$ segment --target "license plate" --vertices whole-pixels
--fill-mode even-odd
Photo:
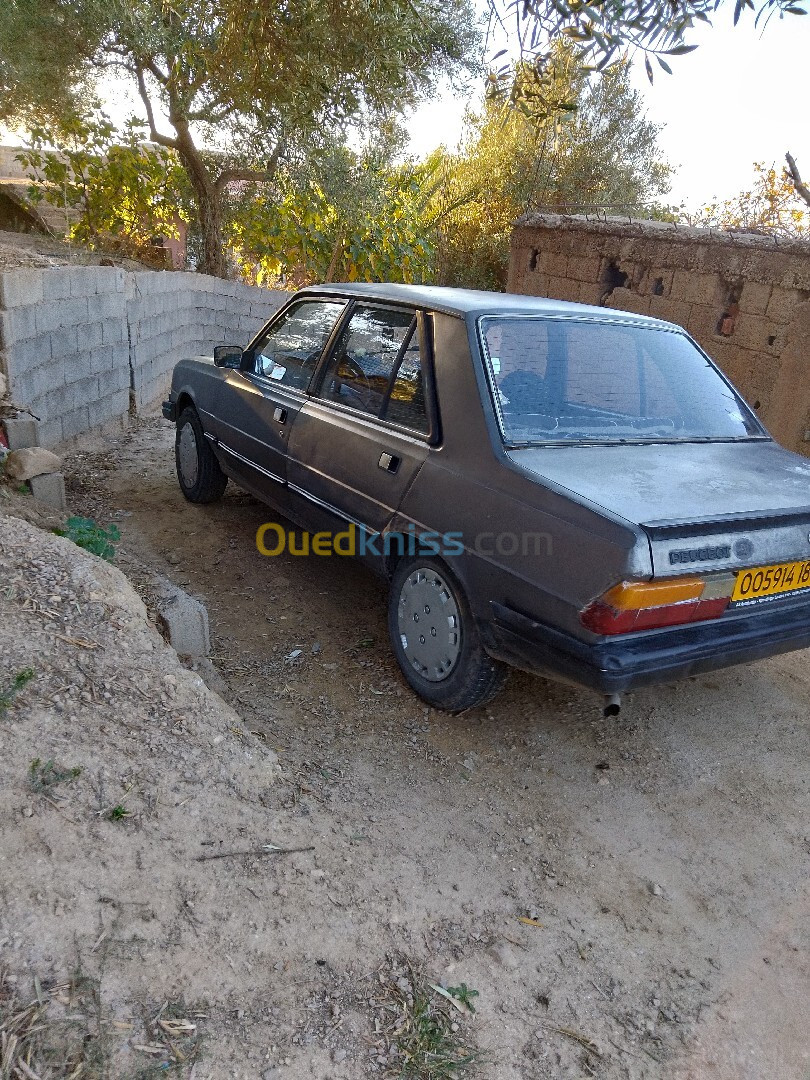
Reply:
[[[744,570],[737,573],[734,589],[731,599],[732,603],[743,604],[804,590],[810,588],[810,561],[772,565]]]

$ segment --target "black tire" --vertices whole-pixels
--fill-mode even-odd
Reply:
[[[187,406],[176,421],[175,458],[178,481],[182,492],[186,499],[193,503],[204,504],[216,501],[223,495],[228,481],[206,439],[196,410]]]
[[[507,668],[486,653],[463,589],[442,561],[428,557],[419,557],[398,563],[391,582],[388,611],[389,632],[394,653],[407,682],[421,698],[431,706],[456,714],[486,704],[499,692],[506,678]],[[416,623],[423,618],[424,637],[419,626],[413,632],[418,635],[409,654],[406,643],[412,620]],[[446,651],[438,643],[446,625],[450,628]],[[443,605],[441,609],[421,602],[431,594]],[[457,640],[453,641],[453,618],[457,620]],[[425,579],[420,583],[419,572],[424,572]]]

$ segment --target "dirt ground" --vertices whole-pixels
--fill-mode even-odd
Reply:
[[[386,640],[384,585],[355,563],[339,558],[261,557],[254,543],[256,528],[275,515],[231,484],[221,503],[201,508],[184,502],[174,477],[171,425],[156,420],[67,460],[70,508],[119,526],[122,538],[116,563],[144,592],[152,571],[167,576],[207,603],[216,665],[244,730],[278,752],[283,774],[256,806],[276,838],[315,850],[270,860],[233,859],[209,864],[212,876],[228,886],[203,934],[181,919],[171,931],[192,953],[209,949],[206,933],[227,942],[228,968],[219,972],[237,1050],[227,1071],[202,1054],[195,1076],[276,1077],[280,1080],[399,1075],[386,1024],[387,991],[413,969],[435,984],[475,988],[475,1017],[460,1018],[461,1034],[482,1055],[472,1074],[484,1080],[599,1077],[674,1080],[809,1080],[810,970],[808,731],[810,668],[807,654],[795,654],[629,695],[618,720],[603,720],[593,695],[516,672],[491,706],[455,719],[423,707],[401,680]],[[195,981],[196,961],[172,973],[178,990]]]

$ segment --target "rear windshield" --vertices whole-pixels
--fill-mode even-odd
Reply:
[[[577,441],[622,442],[752,438],[767,435],[755,416],[699,349],[681,332],[607,321],[530,317],[484,317],[478,323],[492,397],[506,443],[517,444]]]

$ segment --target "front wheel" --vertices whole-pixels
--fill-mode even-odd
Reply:
[[[177,421],[175,448],[175,456],[178,481],[184,496],[191,502],[203,504],[215,501],[222,496],[228,481],[204,435],[198,415],[192,407],[185,407]]]
[[[420,697],[434,707],[456,713],[485,704],[499,691],[505,679],[506,669],[486,653],[464,592],[446,567],[439,560],[420,558],[399,564],[393,577],[389,599],[388,623],[393,650],[407,681]]]

